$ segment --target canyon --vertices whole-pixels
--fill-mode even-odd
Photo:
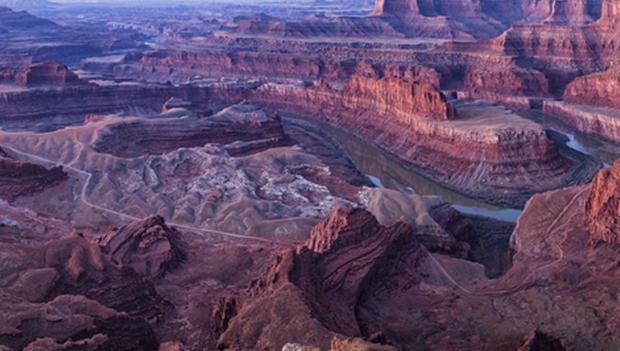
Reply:
[[[618,247],[620,236],[620,138],[619,59],[620,1],[616,0],[385,0],[232,2],[183,4],[173,2],[90,4],[0,0],[0,195],[0,316],[0,350],[272,350],[276,351],[517,350],[618,350]]]

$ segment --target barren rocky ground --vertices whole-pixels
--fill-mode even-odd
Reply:
[[[0,2],[0,350],[339,350],[618,350],[618,247],[620,228],[620,140],[619,59],[620,0],[471,1],[407,0],[226,3],[218,4],[62,4],[41,0]]]

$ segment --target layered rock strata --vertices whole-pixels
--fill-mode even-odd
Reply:
[[[428,85],[383,79],[353,78],[342,90],[326,85],[305,88],[288,85],[267,84],[259,88],[252,94],[251,99],[262,106],[285,113],[310,117],[323,119],[334,125],[353,132],[401,158],[425,174],[458,191],[492,202],[515,206],[522,205],[534,191],[553,188],[568,184],[588,181],[595,170],[590,167],[584,171],[575,161],[562,156],[542,128],[509,113],[501,108],[470,106],[456,112],[454,108],[439,91]],[[506,128],[506,118],[512,118],[513,123],[522,129]],[[478,127],[483,124],[488,125],[483,132]],[[391,96],[395,90],[400,94]]]
[[[121,269],[110,262],[95,244],[78,235],[62,238],[38,247],[9,244],[0,244],[0,256],[4,258],[0,267],[3,279],[0,280],[0,306],[3,317],[0,323],[0,344],[16,349],[24,349],[28,345],[34,349],[57,347],[84,347],[90,344],[92,349],[147,350],[157,349],[157,342],[153,332],[147,321],[154,321],[162,317],[166,308],[165,302],[157,294],[152,284],[131,270]]]
[[[168,85],[128,85],[69,87],[62,89],[33,89],[0,93],[0,112],[3,116],[2,124],[8,129],[38,129],[47,130],[83,122],[86,116],[92,114],[110,114],[131,111],[158,112],[171,98],[175,98],[194,103],[191,108],[199,114],[208,113],[213,105],[220,106],[223,99],[230,100],[243,100],[243,92],[248,88],[243,85],[239,86],[224,84],[213,87],[193,87],[189,86],[175,87]],[[62,115],[62,119],[57,118]]]
[[[327,349],[333,335],[361,335],[367,332],[358,319],[356,310],[366,294],[370,294],[382,284],[378,281],[405,272],[409,277],[409,284],[416,282],[415,268],[423,256],[423,249],[414,241],[412,228],[402,222],[389,227],[381,227],[371,214],[364,210],[337,210],[323,223],[315,228],[307,242],[296,249],[283,252],[263,276],[256,280],[242,296],[224,301],[219,306],[217,315],[222,320],[218,347],[236,346],[249,349],[258,348],[280,349],[291,339],[309,345],[314,345]],[[267,319],[254,319],[266,313],[272,317]],[[277,308],[285,304],[287,309]],[[299,329],[302,324],[307,327]]]
[[[285,135],[280,119],[276,116],[269,115],[252,105],[237,105],[226,109],[214,115],[204,119],[186,118],[186,123],[180,123],[173,115],[170,119],[162,118],[152,121],[142,119],[132,123],[118,123],[110,126],[108,131],[100,136],[94,143],[94,148],[97,152],[111,154],[119,157],[132,158],[147,154],[154,155],[161,155],[182,148],[196,147],[208,144],[217,144],[224,145],[229,154],[233,156],[242,156],[279,146],[291,145],[292,141]]]
[[[140,275],[152,278],[162,277],[169,271],[179,265],[184,257],[180,242],[180,233],[166,225],[162,216],[154,216],[142,221],[132,223],[123,227],[118,230],[109,232],[98,240],[99,245],[103,247],[103,251],[107,254],[111,261],[126,266],[130,267]]]
[[[21,87],[27,87],[31,88],[36,87],[61,88],[69,86],[80,86],[87,85],[87,82],[83,81],[74,73],[65,66],[56,62],[50,61],[48,62],[31,64],[26,67],[7,67],[0,69],[0,80],[3,84],[14,85]]]
[[[543,112],[556,116],[582,132],[596,135],[613,142],[620,143],[620,110],[615,108],[601,107],[593,105],[587,105],[571,103],[563,101],[545,100],[543,103]]]
[[[10,201],[12,201],[21,196],[31,195],[58,184],[68,179],[68,175],[63,171],[62,167],[56,167],[48,169],[41,166],[18,160],[12,158],[0,148],[0,198]]]
[[[610,170],[601,170],[593,181],[590,196],[586,206],[586,218],[592,241],[596,243],[601,242],[614,245],[620,243],[620,162],[616,162]]]
[[[564,100],[571,103],[607,107],[620,109],[620,98],[617,93],[620,88],[620,66],[613,66],[606,71],[578,77],[567,86],[564,93]]]

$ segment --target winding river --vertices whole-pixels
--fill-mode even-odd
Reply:
[[[349,132],[337,128],[324,122],[290,117],[285,117],[284,120],[291,123],[308,125],[325,133],[343,149],[351,158],[359,170],[366,175],[376,187],[396,189],[403,191],[414,191],[419,194],[440,196],[451,203],[455,209],[466,214],[484,216],[504,221],[516,222],[522,212],[522,209],[503,208],[488,204],[453,191],[421,175],[390,154],[376,146]],[[603,141],[599,138],[576,131],[552,116],[546,115],[536,111],[518,111],[521,116],[534,120],[547,128],[562,134],[566,137],[566,146],[579,152],[589,155],[606,166],[612,163],[620,154],[620,146]]]

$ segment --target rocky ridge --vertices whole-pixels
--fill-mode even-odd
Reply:
[[[166,225],[163,216],[154,216],[139,222],[135,222],[116,230],[112,231],[98,239],[99,244],[112,262],[130,267],[140,275],[151,278],[160,278],[180,264],[184,257],[180,242],[180,233]]]
[[[587,221],[592,241],[596,243],[601,242],[614,245],[620,243],[620,224],[619,219],[620,215],[620,162],[616,162],[610,170],[601,170],[594,179],[592,186],[590,197],[586,205]]]
[[[147,321],[154,321],[162,317],[167,307],[165,302],[155,291],[152,284],[131,270],[120,269],[110,262],[97,246],[78,234],[35,247],[9,244],[0,244],[0,256],[12,258],[0,266],[3,278],[0,282],[0,292],[3,296],[2,314],[6,317],[0,328],[0,343],[16,349],[44,347],[82,347],[127,350],[148,350],[156,348],[157,343],[152,330]]]
[[[279,255],[274,264],[241,296],[222,302],[216,315],[221,318],[219,348],[235,345],[247,348],[262,348],[279,349],[292,339],[304,344],[317,345],[327,349],[333,335],[364,335],[368,332],[358,319],[356,309],[366,295],[379,287],[379,276],[383,280],[398,272],[409,275],[409,284],[415,282],[415,268],[424,255],[423,250],[414,240],[412,228],[402,223],[383,228],[369,212],[359,209],[337,211],[313,230],[308,241],[294,250],[288,250]],[[254,319],[265,314],[272,315],[269,319]],[[295,325],[307,325],[303,333]],[[287,311],[276,308],[284,303]],[[252,324],[246,324],[247,320],[253,320]],[[295,321],[289,319],[295,315]]]
[[[0,148],[0,198],[10,201],[12,201],[21,196],[30,195],[52,186],[56,185],[68,179],[68,175],[63,171],[62,167],[56,167],[48,169],[41,166],[18,160],[11,157]]]

